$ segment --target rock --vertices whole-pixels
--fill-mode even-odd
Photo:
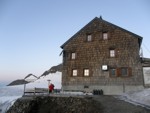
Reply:
[[[24,97],[20,99],[17,100],[14,104],[7,112],[8,113],[102,113],[102,108],[100,104],[97,104],[97,102],[91,99],[82,98],[76,97],[51,97],[47,96],[49,97],[37,97],[33,99],[24,99]]]

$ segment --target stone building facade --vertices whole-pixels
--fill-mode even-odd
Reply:
[[[62,90],[71,90],[86,91],[91,92],[94,90],[103,90],[104,94],[108,95],[117,94],[122,94],[123,92],[142,89],[143,87],[143,77],[142,66],[139,53],[140,48],[142,41],[142,37],[122,28],[104,20],[101,18],[96,17],[92,20],[74,35],[61,46],[63,50],[63,57],[62,80]]]

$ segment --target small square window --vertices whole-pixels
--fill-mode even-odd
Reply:
[[[110,50],[110,57],[115,57],[115,50]]]
[[[77,69],[73,69],[72,72],[72,76],[77,76]]]
[[[107,40],[108,38],[108,33],[103,33],[103,40]]]
[[[89,76],[89,69],[84,69],[84,76]]]
[[[71,59],[75,59],[76,57],[76,53],[71,53]]]
[[[87,35],[87,40],[88,42],[92,41],[92,35],[90,34]]]

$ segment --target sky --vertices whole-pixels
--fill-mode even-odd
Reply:
[[[39,76],[45,71],[49,69],[52,66],[62,63],[62,56],[59,56],[62,50],[60,46],[90,21],[94,18],[102,16],[103,19],[143,37],[142,49],[143,51],[144,57],[150,57],[150,20],[150,0],[0,0],[0,81],[12,81],[17,79],[21,79],[30,73]]]

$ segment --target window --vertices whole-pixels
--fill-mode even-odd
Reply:
[[[89,69],[84,69],[84,76],[89,76]]]
[[[110,76],[113,77],[127,77],[132,76],[132,69],[129,67],[123,67],[121,68],[111,68],[110,71]]]
[[[110,57],[115,57],[115,50],[111,49],[110,52]]]
[[[128,76],[128,68],[121,68],[121,76]]]
[[[108,38],[108,33],[103,33],[103,40],[107,40]]]
[[[76,53],[72,52],[74,53],[71,53],[71,59],[76,59]]]
[[[110,69],[110,76],[112,77],[116,77],[117,75],[116,70],[117,69],[114,68]]]
[[[132,76],[132,68],[130,67],[122,67],[121,69],[120,67],[121,76],[123,77],[127,77]]]
[[[77,76],[77,69],[73,69],[72,72],[72,76]]]
[[[92,35],[90,34],[87,35],[87,40],[88,42],[92,41]]]

